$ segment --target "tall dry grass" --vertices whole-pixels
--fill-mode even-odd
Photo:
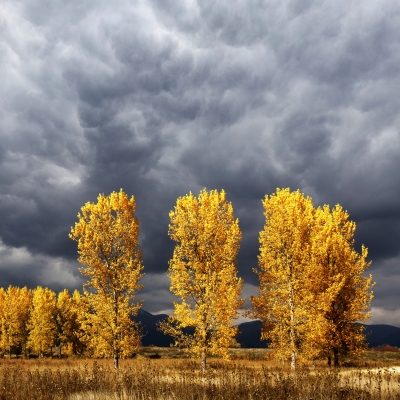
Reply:
[[[119,371],[115,373],[111,361],[101,360],[0,360],[0,400],[7,400],[85,400],[131,399],[162,400],[249,399],[255,400],[320,399],[400,399],[400,368],[386,366],[381,368],[372,367],[368,368],[355,367],[333,370],[322,366],[301,368],[294,374],[284,367],[271,362],[248,360],[233,361],[228,363],[220,360],[210,360],[208,369],[204,375],[200,372],[198,362],[186,359],[144,359],[123,361]]]

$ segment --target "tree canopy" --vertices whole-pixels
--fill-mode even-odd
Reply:
[[[291,359],[292,368],[295,369],[297,359],[311,359],[321,356],[334,357],[335,365],[339,363],[338,354],[348,350],[358,352],[364,347],[365,339],[362,333],[363,327],[356,322],[367,320],[370,315],[368,311],[373,297],[372,290],[372,276],[364,277],[363,274],[370,264],[366,261],[367,250],[363,245],[361,255],[354,248],[355,223],[348,220],[348,214],[338,205],[331,211],[329,206],[314,208],[311,199],[298,191],[292,192],[288,189],[277,189],[276,193],[266,197],[263,201],[265,221],[264,229],[260,233],[260,245],[259,268],[255,270],[259,279],[259,294],[251,298],[254,308],[248,313],[263,322],[262,338],[271,340],[271,345],[277,358],[282,360]]]
[[[173,257],[170,261],[168,273],[171,283],[171,292],[180,298],[180,302],[174,302],[174,314],[167,323],[162,325],[162,330],[175,338],[175,345],[188,347],[194,354],[201,357],[203,371],[206,364],[206,355],[210,354],[228,357],[228,348],[234,344],[237,328],[233,323],[244,300],[240,298],[243,282],[237,275],[236,263],[241,239],[241,233],[238,221],[234,217],[232,204],[227,202],[225,192],[213,190],[209,192],[204,188],[197,198],[191,193],[178,199],[174,210],[170,212],[169,236],[177,243],[174,250]]]
[[[85,285],[85,295],[88,305],[88,313],[85,328],[92,337],[90,344],[94,353],[99,356],[113,356],[116,369],[120,358],[132,354],[137,348],[140,342],[140,337],[138,328],[131,318],[136,315],[143,303],[134,301],[138,290],[142,287],[138,282],[142,277],[143,266],[141,252],[138,248],[139,222],[135,215],[136,209],[135,197],[128,198],[121,188],[119,193],[113,192],[109,196],[99,195],[97,203],[86,203],[78,215],[78,221],[71,230],[70,238],[78,242],[78,261],[83,265],[79,270],[90,279]]]

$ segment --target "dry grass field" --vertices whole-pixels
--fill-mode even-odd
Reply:
[[[135,359],[123,360],[118,372],[114,372],[112,360],[70,359],[10,359],[0,359],[0,400],[87,400],[126,400],[131,399],[162,400],[249,399],[258,400],[319,399],[400,399],[400,352],[368,352],[359,360],[348,359],[340,370],[330,369],[318,361],[316,367],[303,365],[293,375],[287,366],[263,359],[266,350],[256,350],[235,349],[232,355],[234,359],[228,363],[215,358],[208,360],[208,368],[204,375],[200,372],[198,360],[183,358],[184,354],[177,349],[143,348]]]

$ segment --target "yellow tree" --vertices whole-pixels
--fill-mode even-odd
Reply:
[[[29,335],[28,344],[29,348],[35,352],[41,357],[43,356],[45,351],[49,351],[52,355],[52,349],[55,344],[57,331],[56,316],[56,296],[55,292],[48,288],[43,288],[39,286],[33,292],[32,306],[28,325],[29,331]]]
[[[109,196],[99,195],[97,203],[86,203],[78,215],[78,221],[72,229],[69,237],[78,243],[79,262],[83,265],[80,269],[81,273],[90,279],[84,286],[90,290],[84,292],[87,300],[90,313],[87,324],[88,333],[91,333],[91,344],[94,348],[96,354],[106,357],[112,356],[114,360],[114,367],[118,368],[119,359],[133,353],[140,342],[139,331],[131,317],[136,315],[143,302],[134,302],[137,292],[142,286],[138,283],[142,276],[143,267],[141,253],[138,249],[139,221],[135,216],[136,206],[134,197],[129,198],[121,189],[119,193],[113,192]]]
[[[60,351],[60,356],[62,352],[66,352],[68,354],[72,354],[70,347],[69,348],[70,339],[72,335],[73,325],[71,311],[71,297],[69,293],[68,289],[65,289],[59,293],[57,297],[57,323],[59,331],[58,334],[58,344]],[[62,350],[66,347],[66,351]]]
[[[4,314],[6,307],[6,292],[4,288],[0,287],[0,351],[3,355],[6,350],[6,341],[5,337],[6,327]]]
[[[80,313],[84,311],[82,306],[81,295],[76,289],[71,297],[68,291],[69,290],[65,289],[58,294],[57,303],[57,319],[59,330],[59,337],[60,355],[62,347],[66,347],[66,354],[78,355],[82,355],[86,347],[85,339],[86,335],[81,323]]]
[[[349,214],[339,205],[330,210],[330,206],[326,205],[317,209],[312,244],[312,263],[314,267],[314,273],[310,278],[308,287],[313,296],[313,303],[319,306],[325,322],[319,331],[315,331],[312,339],[323,355],[327,357],[329,366],[333,357],[335,367],[339,366],[339,356],[348,351],[359,353],[365,346],[364,327],[358,323],[367,320],[370,316],[369,310],[373,295],[372,289],[373,285],[372,276],[363,276],[370,264],[367,260],[368,250],[362,246],[360,255],[354,248],[354,236],[356,224],[349,220]]]
[[[87,300],[85,296],[81,294],[77,289],[73,293],[71,301],[71,310],[76,316],[76,322],[78,325],[78,329],[73,329],[72,348],[72,354],[83,355],[86,350],[89,346],[90,342],[90,332],[87,328],[87,324],[89,313],[89,305]]]
[[[27,330],[27,326],[31,304],[31,292],[26,287],[21,288],[10,285],[7,291],[1,289],[0,300],[2,311],[0,311],[1,328],[0,347],[6,351],[11,355],[12,350],[16,351],[23,350],[26,344],[28,331]]]
[[[32,290],[31,290],[26,287],[21,288],[17,288],[16,293],[16,303],[18,303],[14,306],[18,311],[19,328],[18,330],[19,332],[17,336],[20,344],[25,355],[26,355],[27,346],[29,334],[28,326],[32,304],[33,296]]]
[[[170,212],[169,236],[177,243],[172,258],[169,263],[169,276],[171,283],[170,291],[180,298],[180,302],[174,302],[174,315],[160,327],[164,332],[174,337],[175,345],[185,347],[201,358],[202,370],[206,367],[206,354],[219,355],[228,358],[228,348],[234,344],[238,328],[232,325],[244,300],[240,298],[243,281],[237,277],[236,260],[240,245],[241,233],[238,222],[234,217],[232,204],[227,202],[225,192],[213,190],[209,193],[204,189],[197,198],[192,193],[178,199],[174,211]]]
[[[259,268],[255,270],[259,279],[259,290],[258,297],[252,296],[253,310],[249,313],[255,318],[259,318],[263,324],[262,339],[269,339],[276,358],[283,360],[290,359],[292,369],[296,368],[296,360],[312,357],[313,350],[306,339],[311,329],[311,321],[315,330],[320,322],[320,317],[311,306],[310,301],[311,296],[307,289],[306,284],[312,272],[312,268],[310,251],[311,247],[311,238],[314,220],[314,209],[311,198],[304,196],[300,191],[290,192],[290,189],[277,189],[276,193],[265,197],[262,202],[266,220],[264,228],[260,233],[259,239],[260,243]]]

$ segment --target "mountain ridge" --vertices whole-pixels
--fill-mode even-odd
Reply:
[[[142,333],[142,346],[148,346],[169,347],[173,342],[173,338],[157,330],[157,324],[169,317],[167,314],[152,314],[149,312],[141,309],[136,317],[132,318],[141,325]],[[391,325],[383,324],[376,324],[370,325],[362,324],[365,328],[365,332],[367,336],[367,343],[370,348],[385,345],[395,346],[400,348],[400,328]],[[262,323],[258,320],[238,324],[239,329],[239,333],[237,337],[238,342],[242,348],[266,348],[268,343],[266,340],[260,340]]]

